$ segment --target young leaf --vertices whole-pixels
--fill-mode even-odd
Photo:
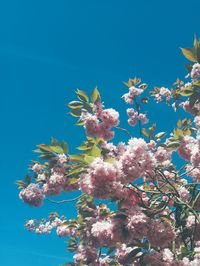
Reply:
[[[59,154],[63,154],[64,152],[62,148],[63,147],[57,146],[49,146],[52,152],[53,151],[55,153]]]
[[[73,101],[69,103],[68,106],[73,109],[81,108],[83,105],[81,102],[77,101]]]
[[[84,156],[84,160],[86,163],[90,163],[94,161],[93,160],[95,159],[95,157],[87,155]]]
[[[48,146],[44,144],[40,144],[39,147],[42,151],[48,152],[52,152],[51,148]]]
[[[62,143],[61,141],[61,146],[65,154],[67,154],[69,150],[68,144],[67,143],[63,141]]]
[[[82,113],[82,109],[78,108],[77,109],[73,109],[69,114],[70,114],[75,117],[80,117]]]
[[[57,140],[58,139],[56,139],[52,137],[51,140],[51,144],[55,146],[59,144]]]
[[[177,93],[180,94],[182,96],[190,96],[194,93],[193,90],[188,89],[186,90],[181,90]]]
[[[156,134],[155,137],[159,139],[164,137],[166,134],[166,132],[160,132]]]
[[[73,169],[70,171],[69,172],[67,175],[68,176],[75,175],[73,174],[78,174],[86,170],[84,169],[86,168],[81,167],[77,167],[79,168]]]
[[[147,129],[142,129],[142,134],[148,138],[152,135],[151,134]]]
[[[83,144],[77,147],[78,150],[84,150],[82,151],[87,150],[91,150],[92,148],[92,147],[86,144]]]
[[[76,93],[79,99],[84,102],[89,102],[89,98],[85,92],[79,89],[77,89]]]
[[[195,50],[196,49],[190,48],[181,48],[181,50],[184,56],[189,60],[193,62],[197,62],[197,56]]]
[[[100,98],[100,94],[97,88],[96,88],[92,91],[91,98],[92,102],[95,103],[100,101],[101,99]]]
[[[180,144],[178,141],[175,141],[171,142],[167,144],[167,148],[177,148],[181,145]]]
[[[70,155],[69,157],[70,161],[75,162],[84,162],[84,156],[81,154],[77,154],[73,155]]]
[[[94,145],[91,150],[90,155],[94,157],[100,157],[101,155],[101,149],[100,149],[95,145]]]
[[[81,126],[84,125],[84,121],[80,119],[79,119],[76,124],[77,126]]]

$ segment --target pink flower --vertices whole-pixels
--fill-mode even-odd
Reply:
[[[149,228],[150,219],[142,212],[141,208],[137,207],[133,208],[132,209],[128,214],[127,221],[127,227],[129,231],[135,238],[142,239],[147,236],[147,235]]]
[[[98,244],[99,245],[108,246],[112,243],[114,243],[118,241],[121,237],[121,233],[120,224],[114,219],[108,218],[96,222],[92,225],[91,232],[92,236],[96,238],[97,238]]]
[[[146,114],[139,113],[141,114],[138,115],[138,119],[143,123],[141,124],[147,124],[149,121],[146,116]]]
[[[177,188],[176,188],[180,196],[181,200],[182,200],[186,202],[189,200],[190,193],[189,192],[184,186],[177,186]]]
[[[38,174],[42,172],[42,167],[39,163],[35,163],[32,167],[31,169],[36,173]]]
[[[143,89],[137,88],[134,86],[133,86],[129,88],[129,92],[123,95],[122,97],[125,101],[126,103],[131,104],[135,101],[134,100],[135,96],[138,96],[143,93]]]
[[[58,157],[59,163],[62,164],[66,163],[67,161],[67,156],[64,154],[59,154]]]
[[[186,226],[187,228],[191,228],[195,225],[195,221],[196,219],[194,215],[189,215],[187,219]]]
[[[83,192],[94,196],[98,198],[105,199],[109,198],[111,194],[115,192],[114,188],[115,184],[121,177],[122,173],[119,164],[113,164],[106,162],[99,158],[96,158],[89,166],[87,173],[82,174],[80,180],[80,185]]]
[[[200,127],[200,116],[198,115],[199,116],[195,116],[194,122],[199,129]]]
[[[19,195],[20,199],[24,200],[23,201],[31,206],[33,206],[38,207],[42,205],[44,197],[43,191],[41,190],[37,184],[35,184],[31,183],[31,184],[20,192]]]
[[[128,119],[128,124],[131,126],[135,126],[137,123],[137,119],[133,117],[132,117]]]
[[[104,139],[105,140],[109,140],[113,139],[114,135],[114,132],[109,130],[114,127],[116,127],[119,123],[119,113],[113,109],[111,107],[110,109],[106,109],[100,111],[94,115],[88,114],[90,113],[84,113],[81,118],[84,122],[84,126],[86,130],[87,135],[89,136],[96,137],[100,137]]]
[[[119,113],[113,109],[111,108],[109,109],[107,109],[103,110],[100,116],[101,119],[105,125],[109,128],[116,127],[119,123]]]
[[[180,156],[184,159],[188,161],[190,161],[192,153],[192,151],[196,145],[196,141],[193,137],[189,136],[184,136],[180,145],[178,149],[178,152]]]
[[[188,100],[183,102],[182,102],[178,105],[183,108],[185,112],[190,112],[188,113],[194,114],[194,112],[190,106],[190,104]]]
[[[132,247],[127,247],[127,245],[125,244],[121,244],[116,250],[115,255],[119,262],[123,263],[127,258],[130,253],[133,249]]]
[[[164,96],[168,98],[172,97],[171,96],[171,91],[168,89],[164,87],[161,87],[160,90],[159,94],[162,96]]]
[[[126,183],[127,182],[131,182],[138,178],[147,172],[149,173],[153,170],[154,164],[154,163],[151,152],[149,152],[147,144],[143,139],[131,138],[133,139],[130,139],[128,144],[127,149],[121,157],[120,159],[120,163],[122,166],[122,170],[125,176]]]
[[[167,166],[171,164],[171,152],[167,151],[164,147],[159,146],[156,151],[154,155],[158,165],[160,165]]]
[[[127,115],[130,117],[134,116],[135,112],[136,111],[132,108],[129,108],[125,111],[127,111]]]
[[[200,64],[199,63],[195,63],[192,67],[192,69],[190,75],[193,81],[194,79],[194,81],[197,80],[200,75]]]
[[[162,222],[158,220],[153,220],[150,225],[149,229],[147,233],[147,237],[150,243],[153,247],[168,247],[169,244],[174,240],[175,240],[176,235],[174,230],[169,222]]]
[[[143,92],[143,90],[139,88],[137,88],[134,86],[133,86],[129,88],[129,94],[134,97],[134,96],[138,96],[142,94]]]
[[[84,265],[95,265],[95,262],[97,258],[97,255],[96,248],[92,247],[93,246],[79,244],[77,252],[73,257],[76,262],[79,263],[84,263]]]
[[[59,227],[58,225],[56,232],[59,237],[68,236],[70,235],[70,229],[66,226],[68,225],[60,225]]]

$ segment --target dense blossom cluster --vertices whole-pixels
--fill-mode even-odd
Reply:
[[[133,181],[142,176],[147,175],[152,173],[154,166],[155,161],[154,160],[152,152],[148,149],[148,146],[146,142],[141,138],[137,139],[138,138],[133,138],[129,140],[128,145],[126,150],[123,154],[120,159],[121,167],[122,165],[122,170],[125,175],[125,179],[127,183]]]
[[[112,140],[114,136],[114,132],[109,130],[111,130],[111,128],[116,127],[119,123],[119,113],[113,109],[112,108],[108,109],[104,109],[104,110],[99,107],[94,107],[97,111],[95,114],[85,113],[82,114],[82,119],[84,122],[84,126],[86,130],[88,136],[96,137],[100,137],[106,140]]]
[[[122,175],[121,170],[117,164],[116,165],[106,162],[99,158],[97,158],[91,163],[89,168],[86,174],[82,174],[81,178],[80,179],[80,185],[83,192],[96,197],[104,199],[109,198],[111,193],[117,188],[117,183]]]
[[[32,206],[38,207],[42,205],[44,197],[43,191],[41,190],[37,184],[31,184],[27,186],[28,187],[24,189],[20,192],[19,197],[26,203]]]
[[[41,144],[37,150],[45,162],[34,162],[31,167],[33,174],[27,177],[25,181],[18,181],[20,189],[19,197],[30,206],[40,207],[46,198],[74,191],[78,192],[79,196],[70,200],[51,201],[58,204],[68,201],[76,201],[77,215],[76,219],[68,219],[55,213],[50,214],[49,220],[30,219],[25,225],[28,230],[41,234],[48,234],[55,229],[57,236],[69,238],[68,247],[69,251],[76,252],[73,256],[74,262],[66,265],[86,266],[200,266],[200,191],[199,187],[200,177],[200,101],[199,97],[200,81],[200,64],[195,58],[198,53],[189,55],[195,63],[190,67],[189,82],[176,81],[176,89],[169,89],[165,87],[157,88],[150,92],[150,96],[154,97],[157,103],[165,102],[176,110],[181,107],[188,113],[191,119],[187,118],[178,121],[177,126],[169,136],[164,132],[156,133],[155,123],[147,129],[148,120],[145,111],[141,112],[143,105],[148,103],[148,97],[140,96],[145,94],[146,84],[139,85],[140,79],[134,78],[125,83],[128,87],[128,92],[122,96],[126,103],[134,105],[127,109],[128,123],[132,126],[139,124],[139,135],[134,136],[125,129],[119,127],[119,113],[112,108],[104,109],[99,92],[95,88],[90,98],[85,92],[80,90],[76,91],[79,101],[72,101],[69,105],[72,110],[71,114],[79,118],[78,125],[83,125],[86,132],[86,141],[78,148],[81,152],[77,154],[68,154],[67,145],[60,143],[54,139],[50,145]],[[126,142],[113,143],[108,141],[114,138],[114,132],[115,128],[128,134],[129,138]],[[194,49],[200,49],[200,43],[196,39]],[[192,51],[183,49],[183,53],[187,55]]]

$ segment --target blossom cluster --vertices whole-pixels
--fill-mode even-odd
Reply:
[[[128,108],[127,111],[127,113],[129,117],[128,121],[129,125],[134,126],[136,125],[138,120],[141,121],[142,124],[147,124],[148,122],[148,120],[145,114],[141,113],[139,113],[132,108]]]
[[[200,76],[200,63],[195,63],[191,68],[189,75],[191,82],[184,83],[178,79],[175,90],[170,90],[165,87],[157,88],[149,94],[154,97],[157,103],[164,101],[176,109],[181,106],[188,112],[192,120],[189,124],[187,119],[179,120],[177,129],[162,141],[166,134],[154,134],[155,128],[144,129],[139,132],[139,138],[122,128],[120,129],[129,135],[129,140],[122,142],[108,142],[114,138],[113,128],[119,128],[119,113],[112,108],[104,109],[97,88],[93,91],[91,104],[88,95],[78,89],[78,97],[81,101],[71,101],[74,116],[79,116],[78,123],[83,125],[87,138],[83,145],[79,146],[81,153],[69,155],[64,144],[54,140],[50,146],[40,145],[39,152],[45,163],[35,162],[31,167],[33,178],[19,183],[21,190],[19,194],[20,199],[31,206],[40,207],[46,197],[55,196],[77,190],[80,196],[70,201],[76,201],[77,215],[76,219],[68,219],[55,215],[47,220],[39,221],[35,219],[29,220],[25,225],[28,230],[40,234],[50,234],[52,230],[56,230],[57,236],[69,238],[68,250],[76,253],[73,255],[74,263],[68,265],[101,266],[141,266],[195,266],[200,265],[200,192],[199,188],[200,176],[200,100],[196,98],[198,84]],[[129,92],[122,96],[126,103],[135,105],[134,108],[127,108],[128,124],[134,126],[138,121],[141,127],[148,122],[145,112],[141,114],[141,107],[143,100],[139,98],[144,91],[144,84],[139,86],[136,78],[128,81]],[[51,201],[61,203],[66,201]],[[199,41],[196,49],[200,46]],[[147,132],[146,136],[143,132]]]
[[[82,119],[84,122],[84,126],[86,130],[88,136],[96,137],[100,137],[106,140],[110,140],[114,138],[114,132],[109,130],[111,130],[111,128],[116,127],[119,123],[119,113],[113,109],[112,108],[101,110],[103,109],[99,107],[99,103],[98,102],[97,107],[95,105],[94,108],[97,112],[95,114],[85,113],[82,114]]]
[[[125,101],[125,102],[129,104],[133,104],[134,102],[135,97],[140,95],[142,94],[144,90],[140,88],[134,87],[136,86],[132,86],[130,87],[129,88],[129,92],[123,95],[122,97]]]
[[[38,183],[32,183],[28,184],[25,188],[20,191],[19,196],[23,201],[31,206],[40,207],[43,203],[46,196],[50,196],[59,195],[63,191],[69,192],[77,188],[77,184],[70,184],[70,183],[66,176],[67,170],[67,158],[65,154],[60,154],[55,158],[53,158],[48,169],[37,162],[32,165],[32,170],[35,174],[35,177]]]

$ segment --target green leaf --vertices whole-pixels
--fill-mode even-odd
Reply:
[[[136,248],[132,250],[128,255],[126,261],[127,262],[133,259],[138,253],[142,251],[142,249],[140,248]]]
[[[49,146],[52,152],[53,151],[54,153],[63,154],[64,153],[63,148],[59,146]]]
[[[52,137],[51,140],[51,144],[54,145],[58,145],[59,144],[57,140],[58,139],[56,139]]]
[[[179,129],[175,129],[174,132],[174,138],[184,137],[183,136],[183,131],[182,130],[178,128]]]
[[[73,101],[69,103],[68,106],[69,107],[73,109],[81,108],[83,105],[81,102],[77,101]]]
[[[83,105],[83,109],[84,109],[89,112],[92,113],[93,111],[93,109],[90,103],[84,102]]]
[[[155,137],[159,139],[164,137],[166,134],[166,132],[160,132],[156,134]]]
[[[95,145],[94,145],[91,150],[90,155],[94,157],[100,157],[101,155],[101,149],[99,148]]]
[[[197,50],[199,47],[199,42],[197,38],[195,37],[197,36],[194,36],[194,40],[193,44],[195,49]]]
[[[193,90],[188,89],[186,90],[181,90],[177,93],[180,94],[182,96],[190,96],[194,93]]]
[[[143,90],[147,89],[148,85],[144,83],[145,84],[142,84],[138,87]]]
[[[69,150],[69,147],[67,143],[65,142],[61,142],[61,146],[65,154],[67,154]]]
[[[154,132],[156,129],[156,123],[152,124],[152,126],[148,129],[152,132]]]
[[[91,150],[92,148],[93,147],[85,144],[83,144],[77,147],[78,150],[84,150],[82,151],[87,150]]]
[[[82,113],[82,109],[78,108],[77,109],[73,109],[69,114],[70,114],[75,117],[80,117]]]
[[[84,121],[80,119],[79,119],[76,124],[77,126],[81,126],[84,125]]]
[[[171,142],[167,144],[167,148],[178,148],[180,146],[180,142],[176,141],[172,141],[174,142]]]
[[[79,99],[84,102],[89,102],[89,98],[85,92],[83,90],[77,89],[76,93]]]
[[[97,88],[96,88],[92,91],[91,98],[91,99],[93,103],[99,102],[101,100],[100,95],[100,94]]]
[[[197,62],[198,61],[197,58],[196,52],[194,48],[181,48],[181,50],[184,56],[189,60],[193,62]]]
[[[94,161],[95,157],[87,155],[84,156],[84,161],[87,163],[92,163]]]
[[[190,129],[188,127],[185,131],[184,129],[184,136],[190,136],[192,133]]]
[[[68,172],[67,176],[72,176],[70,175],[78,174],[86,170],[86,169],[82,167],[78,167],[74,169],[73,169]]]
[[[196,93],[194,93],[194,94],[190,96],[189,103],[190,107],[193,108],[193,107],[198,100],[199,99],[199,95]]]
[[[42,153],[44,152],[40,149],[36,149],[32,151],[34,151],[34,152],[38,153]]]
[[[142,129],[142,131],[141,131],[143,135],[147,137],[148,139],[151,135],[151,133],[146,129]]]
[[[84,162],[84,156],[81,154],[77,154],[73,155],[69,155],[70,162],[71,161],[80,162]]]
[[[109,158],[104,161],[112,164],[116,162],[115,158]]]
[[[77,248],[77,242],[76,238],[72,237],[69,241],[68,239],[67,245],[67,249],[71,252],[75,252]]]
[[[44,160],[48,160],[52,159],[53,155],[52,157],[52,154],[43,154],[45,155],[41,155],[40,158],[40,159]]]
[[[196,80],[194,81],[193,82],[193,86],[200,87],[200,80]]]
[[[182,121],[180,120],[178,120],[177,124],[178,128],[181,128],[182,124]]]
[[[39,147],[42,151],[51,152],[52,152],[51,148],[48,146],[44,144],[40,144]]]
[[[75,177],[67,179],[69,180],[69,184],[74,185],[72,184],[77,184],[79,182],[79,178],[73,178]]]

